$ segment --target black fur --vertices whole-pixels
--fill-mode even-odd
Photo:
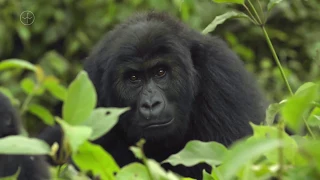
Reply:
[[[0,155],[0,177],[4,177],[12,175],[17,172],[19,166],[20,168],[20,174],[18,180],[49,180],[50,178],[48,169],[48,165],[45,161],[44,156],[37,156],[15,155]],[[12,135],[18,135],[20,132],[20,122],[16,112],[15,111],[10,102],[4,95],[0,93],[0,138]]]
[[[164,14],[154,13],[147,13],[138,15],[118,26],[110,32],[106,36],[96,47],[86,61],[85,67],[97,90],[99,100],[97,105],[106,107],[123,106],[127,104],[120,95],[131,93],[124,89],[120,89],[118,80],[115,76],[121,69],[123,63],[142,63],[150,58],[158,57],[163,53],[172,57],[170,65],[175,67],[177,79],[170,84],[166,95],[174,96],[180,115],[180,121],[175,122],[178,127],[164,138],[153,137],[148,139],[144,150],[147,156],[161,162],[170,155],[176,153],[184,147],[189,140],[216,141],[228,146],[236,140],[252,133],[249,122],[258,123],[264,120],[266,104],[252,76],[246,71],[242,62],[227,46],[223,41],[216,37],[205,36],[191,29],[174,19]],[[121,117],[117,126],[108,134],[96,141],[112,154],[116,161],[122,166],[136,160],[127,148],[136,142],[140,137],[144,137],[143,132],[136,133],[137,129],[132,127],[129,121],[133,114],[129,112]],[[201,166],[189,168],[181,166],[173,167],[164,163],[165,168],[170,169],[182,175],[201,179]]]

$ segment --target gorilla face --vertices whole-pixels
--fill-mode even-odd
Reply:
[[[117,38],[114,42],[114,46],[109,49],[109,56],[105,55],[101,57],[111,57],[106,61],[100,61],[103,69],[103,82],[104,88],[100,91],[101,97],[111,95],[107,98],[109,102],[108,106],[114,106],[123,107],[130,106],[132,110],[121,116],[119,124],[130,139],[137,139],[142,137],[147,139],[160,139],[167,138],[171,135],[179,133],[183,135],[187,128],[191,107],[195,92],[195,84],[196,72],[193,67],[190,52],[186,46],[180,41],[178,36],[175,36],[170,33],[162,33],[168,30],[156,25],[144,27],[144,23],[138,23],[137,25],[123,31],[122,38]]]

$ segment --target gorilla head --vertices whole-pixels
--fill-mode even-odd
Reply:
[[[174,26],[167,27],[157,22],[143,22],[143,21],[127,27],[118,27],[118,32],[112,32],[113,41],[111,46],[101,48],[98,56],[100,57],[98,63],[101,79],[98,90],[100,106],[121,106],[119,107],[131,106],[132,110],[126,114],[121,119],[120,124],[127,133],[128,137],[136,139],[143,137],[147,139],[158,139],[167,138],[172,135],[176,135],[182,136],[186,131],[192,106],[197,89],[196,84],[196,71],[193,65],[190,52],[188,45],[183,39],[180,30],[180,24],[173,24]]]

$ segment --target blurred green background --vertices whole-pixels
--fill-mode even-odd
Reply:
[[[176,16],[191,27],[200,31],[204,29],[216,16],[235,9],[244,11],[240,6],[216,4],[209,0],[51,0],[0,0],[0,60],[12,58],[20,58],[42,66],[47,74],[52,74],[59,78],[64,85],[68,85],[82,67],[82,63],[95,43],[109,30],[116,24],[137,12],[151,10],[164,11]],[[320,0],[283,0],[269,15],[267,29],[282,63],[289,81],[294,90],[305,81],[319,80],[320,74]],[[222,37],[246,64],[248,70],[254,73],[270,102],[283,100],[288,94],[284,83],[274,61],[260,28],[254,25],[247,20],[236,19],[229,20],[215,30],[212,34]],[[15,96],[22,99],[26,97],[19,84],[21,80],[30,74],[18,70],[0,73],[0,86],[10,89]],[[32,101],[38,101],[49,109],[53,110],[57,100],[47,94]],[[36,21],[31,25],[23,25],[20,21],[20,14],[27,10],[33,12]],[[31,120],[35,118],[30,115]]]

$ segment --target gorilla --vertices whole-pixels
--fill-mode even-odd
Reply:
[[[216,37],[206,36],[190,28],[167,14],[153,12],[139,14],[116,27],[105,36],[94,49],[85,62],[85,68],[96,88],[98,96],[98,107],[125,107],[130,106],[131,110],[121,116],[117,125],[107,134],[99,139],[95,143],[102,145],[115,159],[119,165],[123,166],[136,160],[128,148],[142,138],[146,139],[144,150],[147,157],[152,158],[160,162],[164,160],[169,156],[181,150],[189,140],[216,141],[228,146],[233,142],[252,133],[249,121],[258,124],[264,120],[267,104],[252,75],[246,71],[243,62],[230,49],[223,41]],[[181,175],[200,179],[204,166],[187,167],[179,166],[173,167],[168,164],[163,164],[164,168],[169,169]]]
[[[239,139],[252,134],[252,130],[249,122],[258,124],[264,121],[267,104],[253,77],[245,68],[243,63],[233,51],[219,38],[208,35],[204,35],[188,27],[176,19],[164,13],[149,12],[138,14],[120,24],[105,35],[86,59],[84,66],[97,91],[98,99],[97,107],[132,107],[129,111],[121,115],[117,124],[111,131],[93,142],[100,145],[113,156],[116,161],[121,167],[137,160],[128,148],[142,138],[146,140],[144,151],[147,157],[154,159],[160,162],[183,149],[187,142],[191,140],[210,141],[216,141],[227,146]],[[203,169],[210,170],[208,166],[201,164],[193,167],[175,166],[166,163],[161,165],[166,169],[184,176],[201,179]],[[57,136],[48,134],[42,137],[51,138]]]
[[[18,180],[49,180],[50,178],[48,169],[48,165],[45,160],[43,156],[38,156],[16,155],[6,155],[0,154],[0,178],[13,175],[17,172],[20,166],[20,172]],[[18,135],[20,132],[20,123],[19,119],[15,110],[12,106],[10,102],[4,95],[0,93],[0,138],[12,135]]]

